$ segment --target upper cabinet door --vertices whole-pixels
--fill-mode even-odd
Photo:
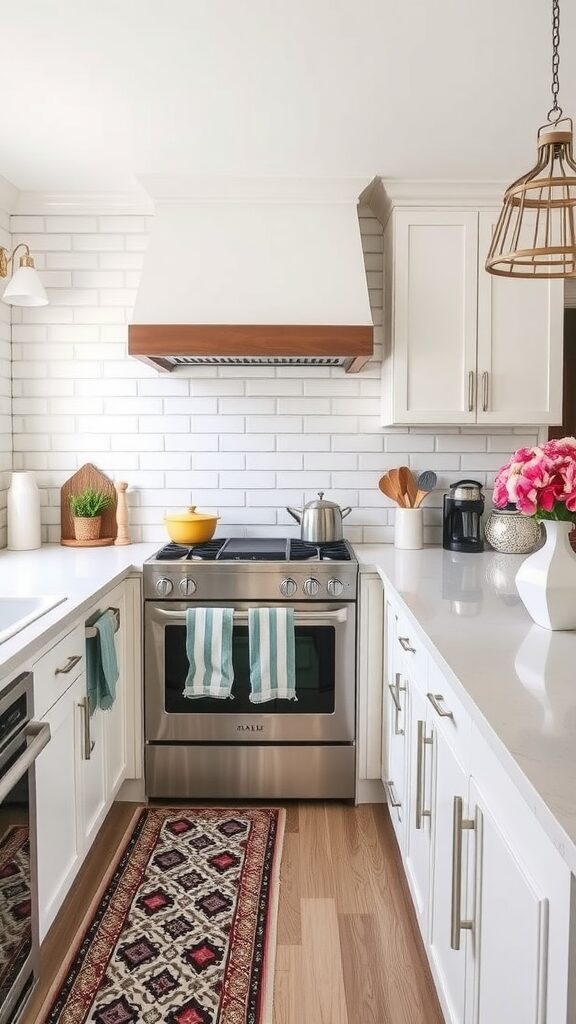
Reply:
[[[394,275],[391,331],[393,338],[393,372],[391,401],[384,403],[384,422],[401,424],[472,423],[476,422],[476,349],[478,216],[476,212],[429,210],[396,210],[392,216]]]
[[[489,274],[482,267],[499,213],[486,212],[479,215],[478,350],[478,423],[534,425],[557,424],[562,422],[563,301],[563,282],[558,280],[507,279]]]

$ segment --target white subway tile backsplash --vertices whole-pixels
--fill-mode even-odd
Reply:
[[[149,218],[129,215],[13,217],[12,232],[32,245],[52,299],[49,307],[13,310],[10,348],[9,310],[0,308],[0,417],[9,415],[10,373],[13,393],[14,465],[34,469],[41,477],[45,537],[58,540],[59,484],[85,461],[94,461],[107,473],[128,479],[133,539],[164,541],[163,510],[192,503],[221,512],[220,533],[249,535],[259,532],[297,536],[300,530],[285,510],[286,505],[300,506],[323,488],[331,499],[354,509],[344,526],[349,539],[389,543],[393,538],[393,509],[378,489],[378,478],[390,467],[406,462],[415,472],[432,467],[439,475],[438,489],[427,500],[426,537],[438,541],[442,489],[460,475],[472,474],[488,482],[511,449],[537,440],[523,429],[398,428],[384,432],[379,422],[382,327],[382,229],[368,209],[361,208],[361,230],[375,330],[376,356],[358,376],[329,368],[204,366],[163,375],[127,356],[127,330],[148,238]],[[12,440],[0,445],[0,545],[5,539],[5,497]]]

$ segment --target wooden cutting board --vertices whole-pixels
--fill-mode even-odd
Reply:
[[[61,487],[61,544],[68,546],[103,546],[114,543],[117,532],[116,512],[117,494],[114,483],[97,469],[93,464],[85,464]],[[69,501],[71,495],[80,493],[88,488],[103,492],[109,495],[112,500],[111,506],[103,513],[100,539],[96,542],[87,542],[77,541],[74,536],[73,518],[70,510]]]

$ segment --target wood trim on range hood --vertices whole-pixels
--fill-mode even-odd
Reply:
[[[322,359],[336,358],[347,372],[358,372],[373,355],[373,327],[368,325],[307,325],[182,324],[131,324],[129,329],[128,353],[164,372],[171,372],[178,364],[178,356],[189,360],[222,357],[231,362],[237,359],[240,365],[253,359],[279,360],[290,357],[303,365]]]

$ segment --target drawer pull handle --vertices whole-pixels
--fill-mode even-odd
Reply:
[[[416,649],[410,645],[410,641],[408,637],[399,636],[398,640],[404,651],[412,653],[416,653]]]
[[[425,722],[418,719],[417,728],[417,763],[416,786],[415,826],[418,831],[422,828],[422,819],[425,817],[431,818],[431,811],[424,808],[425,770],[425,744],[432,745],[433,741],[432,736],[426,738],[425,729]]]
[[[91,740],[90,723],[90,710],[88,697],[85,697],[78,703],[83,713],[83,759],[87,761],[91,760],[91,754],[95,746],[95,742]]]
[[[67,674],[81,661],[82,655],[75,655],[73,656],[69,656],[66,665],[62,668],[56,668],[54,675],[63,674]]]
[[[475,820],[463,818],[463,802],[461,797],[455,796],[453,803],[453,833],[452,856],[452,884],[451,907],[451,948],[456,951],[460,950],[460,934],[463,929],[471,930],[473,926],[472,920],[461,920],[461,912],[462,866],[462,846],[463,830],[468,829],[472,831],[475,827]]]
[[[427,697],[435,710],[440,717],[447,717],[453,719],[454,717],[453,712],[443,707],[440,702],[444,702],[444,698],[442,694],[437,694],[427,693]]]
[[[389,804],[394,808],[401,808],[401,802],[395,797],[393,788],[394,784],[392,780],[385,780],[384,784],[387,794]]]

